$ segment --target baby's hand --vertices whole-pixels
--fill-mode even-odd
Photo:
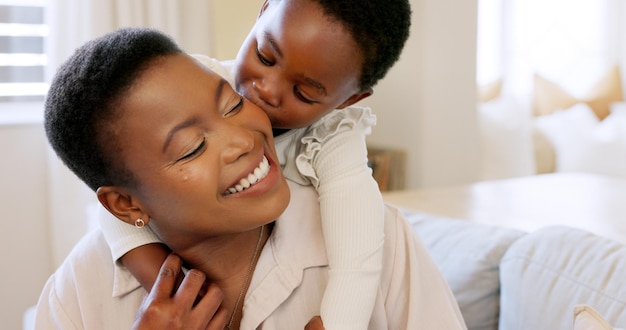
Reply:
[[[227,323],[228,312],[220,307],[223,297],[221,290],[215,285],[208,285],[205,292],[204,287],[206,275],[197,270],[191,270],[187,273],[179,287],[177,287],[177,279],[182,271],[181,267],[182,263],[178,256],[170,254],[164,262],[152,289],[141,304],[132,329],[224,329]]]
[[[326,328],[324,328],[322,320],[320,316],[314,316],[307,324],[305,327],[305,330],[323,330]]]

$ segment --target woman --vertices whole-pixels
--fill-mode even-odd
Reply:
[[[224,80],[181,51],[170,39],[155,31],[142,29],[125,29],[106,35],[80,48],[59,71],[52,84],[46,104],[46,131],[51,145],[67,166],[95,191],[101,204],[120,220],[139,226],[149,225],[190,270],[179,289],[170,279],[177,268],[176,259],[167,259],[162,275],[145,304],[139,308],[146,293],[137,281],[122,270],[117,270],[101,233],[97,230],[84,238],[46,284],[38,305],[36,327],[125,329],[131,326],[139,309],[136,327],[172,320],[154,319],[154,308],[181,311],[175,323],[165,325],[196,328],[291,329],[303,328],[312,317],[317,316],[328,273],[317,198],[315,190],[285,181],[277,164],[270,124],[264,113],[232,90]],[[397,210],[386,209],[383,274],[370,325],[374,329],[406,329],[410,328],[463,329],[464,324],[451,292],[436,267]],[[229,188],[239,183],[243,177],[253,184],[241,192],[229,194]],[[209,286],[196,303],[195,298],[205,277]]]

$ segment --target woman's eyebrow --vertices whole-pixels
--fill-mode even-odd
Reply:
[[[228,83],[225,79],[221,78],[216,88],[214,104],[216,108],[217,108],[220,99],[223,92],[224,88]]]
[[[186,120],[180,123],[174,127],[169,131],[163,146],[162,151],[164,153],[168,147],[174,135],[179,131],[183,129],[191,126],[198,123],[200,121],[198,117],[194,115],[194,117]],[[219,101],[223,92],[224,88],[228,83],[225,79],[221,78],[216,89],[214,101],[214,106],[217,108],[219,105]]]
[[[170,130],[164,143],[162,150],[163,154],[166,151],[174,135],[179,131],[187,127],[189,127],[199,122],[199,118],[195,117],[184,121],[176,126]]]

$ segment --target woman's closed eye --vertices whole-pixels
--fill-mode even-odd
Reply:
[[[188,160],[200,154],[206,147],[206,139],[207,138],[203,137],[199,144],[189,152],[187,153],[182,157],[177,160],[177,162]]]
[[[229,110],[224,114],[225,118],[227,116],[233,115],[237,113],[242,109],[244,104],[244,100],[243,96],[239,95],[239,101]]]

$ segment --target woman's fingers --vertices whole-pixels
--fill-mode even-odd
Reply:
[[[174,299],[179,302],[186,305],[193,306],[198,298],[198,297],[202,292],[202,288],[205,282],[206,278],[205,274],[195,269],[190,269],[185,275],[181,283],[179,288],[175,292]]]
[[[222,291],[216,284],[205,284],[206,276],[198,270],[192,269],[186,275],[176,293],[174,298],[177,303],[186,306],[190,306],[189,316],[187,326],[194,329],[224,329],[228,321],[229,312],[221,306],[224,297]]]
[[[228,320],[229,312],[225,309],[220,307],[223,300],[223,293],[216,284],[210,284],[206,287],[206,291],[203,296],[198,299],[197,303],[193,309],[192,313],[199,314],[199,318],[204,315],[207,318],[206,329],[224,329]]]
[[[158,298],[171,297],[172,293],[176,290],[177,281],[181,273],[182,260],[176,254],[170,254],[163,263],[160,269],[159,273],[150,293],[151,296]]]
[[[206,327],[207,330],[221,330],[225,329],[229,320],[229,318],[230,314],[228,310],[222,307],[220,307],[215,314],[214,314],[212,319],[211,319]]]
[[[192,269],[184,276],[181,283],[182,269],[182,260],[177,256],[172,254],[167,257],[162,266],[156,281],[151,291],[144,300],[137,314],[133,329],[153,329],[157,328],[178,329],[224,329],[228,321],[229,313],[225,309],[220,307],[223,299],[223,293],[215,284],[205,285],[206,276],[202,272]]]

